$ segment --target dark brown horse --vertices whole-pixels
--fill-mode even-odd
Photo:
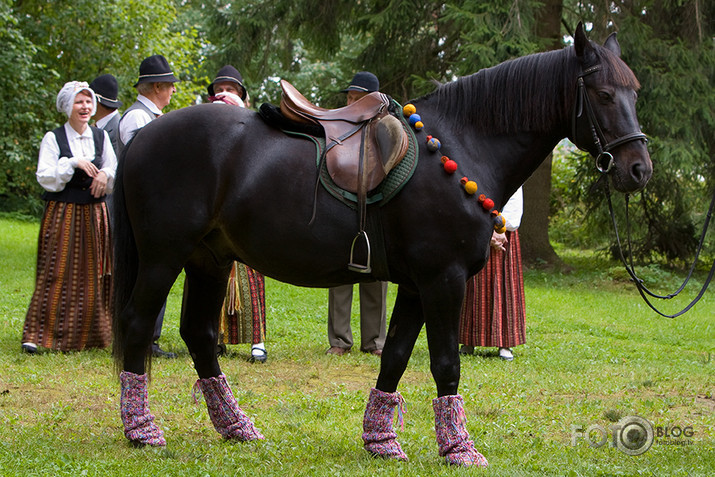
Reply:
[[[144,127],[126,149],[120,163],[115,195],[116,281],[115,355],[122,379],[122,415],[126,436],[136,444],[165,445],[162,431],[155,425],[146,400],[146,374],[154,320],[177,276],[184,268],[187,282],[180,329],[193,360],[212,421],[223,437],[244,440],[263,438],[237,404],[223,376],[216,355],[218,319],[231,262],[237,259],[277,280],[301,286],[326,287],[371,280],[389,280],[399,286],[378,377],[366,408],[363,438],[367,451],[380,456],[405,460],[390,421],[401,399],[397,389],[422,326],[425,325],[437,395],[434,403],[439,450],[449,463],[487,465],[466,433],[459,385],[458,322],[467,279],[484,266],[495,220],[475,198],[482,193],[492,199],[498,211],[564,136],[597,157],[597,168],[608,173],[616,189],[627,193],[644,188],[653,170],[634,107],[639,82],[620,57],[620,47],[613,35],[601,46],[589,42],[579,24],[572,47],[513,60],[437,88],[433,93],[412,102],[426,127],[416,133],[420,144],[418,165],[410,181],[389,203],[368,205],[368,215],[382,233],[372,238],[384,252],[382,266],[369,276],[347,269],[350,246],[358,228],[358,214],[320,187],[315,194],[316,152],[312,141],[289,136],[267,124],[254,112],[229,106],[201,105],[172,112]],[[423,147],[427,133],[441,140],[442,150],[434,154]],[[446,173],[439,157],[444,154],[459,164],[456,174]],[[467,194],[459,178],[474,180],[480,189],[476,195]]]

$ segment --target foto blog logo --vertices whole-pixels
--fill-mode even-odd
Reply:
[[[638,456],[648,451],[654,443],[666,445],[690,445],[694,442],[690,439],[695,433],[692,426],[671,425],[667,426],[655,426],[648,420],[638,416],[625,416],[617,422],[606,427],[596,423],[585,427],[581,425],[571,425],[571,445],[576,446],[579,440],[585,440],[592,448],[600,448],[608,443],[610,429],[611,446],[631,456]]]

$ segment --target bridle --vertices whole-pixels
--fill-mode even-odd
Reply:
[[[617,242],[620,259],[642,298],[651,309],[663,317],[674,318],[687,312],[700,300],[707,289],[715,273],[715,260],[712,266],[708,276],[696,297],[680,311],[674,314],[666,314],[660,311],[649,301],[648,296],[658,299],[667,300],[676,297],[685,287],[692,275],[699,257],[715,206],[715,193],[711,202],[693,264],[685,280],[676,292],[668,295],[659,295],[652,292],[644,285],[644,281],[636,275],[634,266],[632,261],[633,257],[630,236],[630,224],[628,213],[629,197],[626,193],[626,214],[628,250],[631,262],[630,264],[625,260],[611,199],[610,190],[607,179],[605,185],[605,191]],[[647,141],[647,136],[639,130],[607,142],[594,111],[586,90],[584,77],[599,70],[601,65],[596,65],[584,70],[577,80],[577,97],[573,115],[572,128],[572,137],[576,141],[579,118],[585,117],[589,126],[595,146],[598,152],[596,159],[596,169],[606,176],[613,167],[614,159],[610,151],[626,143],[637,140]]]
[[[578,76],[577,83],[577,92],[576,101],[574,106],[572,126],[572,136],[576,141],[579,121],[579,118],[585,118],[590,129],[594,144],[598,152],[596,159],[596,167],[599,172],[606,174],[613,168],[614,158],[610,151],[624,144],[632,141],[641,140],[647,143],[647,136],[640,130],[632,132],[608,142],[599,123],[586,89],[584,77],[602,69],[600,65],[596,65],[586,69]],[[586,115],[583,114],[585,109]]]

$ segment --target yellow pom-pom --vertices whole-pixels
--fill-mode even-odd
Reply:
[[[423,122],[422,121],[418,121],[414,124],[414,128],[418,130],[421,130],[424,126]]]
[[[478,188],[476,182],[472,181],[467,181],[464,185],[465,190],[468,194],[472,195],[476,192]]]
[[[497,228],[495,225],[494,229],[497,233],[502,234],[504,234],[506,231],[506,226],[504,226]]]
[[[403,113],[405,117],[408,117],[416,113],[416,107],[412,104],[408,104],[403,107]]]

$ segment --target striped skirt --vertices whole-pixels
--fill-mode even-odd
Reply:
[[[464,345],[483,347],[512,347],[525,343],[525,303],[521,256],[519,237],[517,231],[506,231],[508,242],[505,246],[507,252],[491,249],[487,264],[479,273],[468,280],[460,321],[459,342]]]
[[[24,323],[22,342],[61,351],[80,350],[91,348],[106,348],[111,342],[111,293],[112,249],[108,215],[105,203],[81,204],[47,201],[39,233],[35,288]]]
[[[219,344],[261,343],[265,341],[266,329],[264,275],[241,263],[234,262],[227,287],[227,292],[221,312]]]

